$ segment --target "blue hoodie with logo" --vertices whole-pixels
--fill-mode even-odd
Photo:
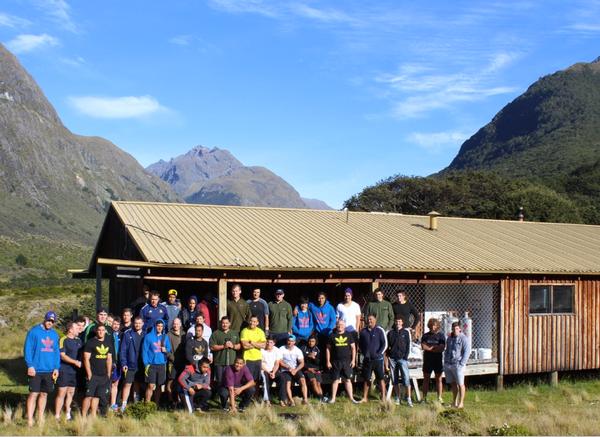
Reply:
[[[321,335],[329,335],[334,328],[336,323],[336,319],[337,315],[335,310],[328,300],[327,300],[322,307],[316,305],[311,302],[309,305],[309,311],[313,317],[316,332]]]
[[[60,349],[58,333],[53,329],[46,330],[42,323],[35,326],[28,331],[24,345],[24,357],[27,367],[33,367],[39,373],[49,373],[59,369],[60,365]]]
[[[151,365],[163,365],[167,363],[167,354],[163,353],[161,349],[162,345],[166,348],[166,352],[168,353],[172,351],[171,344],[167,334],[166,325],[162,319],[159,319],[145,336],[142,343],[142,357],[144,366]],[[163,324],[163,331],[159,336],[156,332],[156,325],[159,323]]]
[[[304,311],[297,307],[298,311],[297,315],[293,317],[292,324],[292,332],[300,339],[308,339],[314,329],[314,325],[313,318],[308,309]]]

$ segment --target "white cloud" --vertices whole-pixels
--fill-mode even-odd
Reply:
[[[8,49],[14,53],[17,54],[25,53],[40,49],[47,47],[55,46],[59,44],[59,40],[56,38],[47,34],[34,35],[32,34],[22,34],[9,41],[5,44]]]
[[[21,28],[29,26],[31,23],[29,20],[19,17],[11,15],[4,13],[0,13],[0,27]]]
[[[36,0],[38,7],[46,12],[47,15],[56,23],[64,29],[73,32],[77,32],[78,28],[71,17],[70,5],[64,0]]]
[[[337,22],[350,23],[357,23],[357,20],[344,12],[336,9],[320,9],[304,4],[299,3],[291,6],[290,10],[297,15],[306,18],[327,23]]]
[[[215,8],[231,13],[254,13],[273,18],[279,15],[278,8],[274,5],[270,4],[266,1],[260,0],[209,0],[209,3]]]
[[[392,99],[392,113],[395,118],[402,119],[420,117],[433,110],[446,109],[460,102],[469,102],[482,100],[492,96],[514,92],[517,88],[509,86],[501,86],[494,84],[498,72],[511,64],[520,55],[509,52],[500,52],[490,56],[488,64],[481,66],[471,66],[459,72],[443,74],[437,73],[431,66],[412,63],[400,66],[397,74],[385,74],[377,76],[374,81],[387,85]]]
[[[80,56],[79,57],[71,58],[64,57],[60,59],[62,63],[68,66],[73,67],[79,67],[84,66],[86,62],[84,58]]]
[[[169,39],[169,42],[173,44],[182,46],[186,46],[190,45],[193,39],[193,35],[178,35]]]
[[[83,114],[94,118],[115,119],[143,118],[155,114],[163,112],[169,112],[168,108],[162,106],[153,96],[144,96],[102,97],[96,96],[85,96],[69,97],[68,101],[70,105]]]
[[[411,142],[430,152],[437,153],[449,148],[454,148],[465,141],[471,135],[461,131],[443,131],[441,132],[429,132],[425,133],[421,132],[415,132],[408,135],[407,139]]]

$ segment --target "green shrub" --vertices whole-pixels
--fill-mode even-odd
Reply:
[[[492,426],[488,427],[487,431],[490,436],[527,436],[532,435],[528,429],[522,425],[511,425],[507,423],[504,423],[500,426]]]
[[[28,264],[28,260],[25,255],[19,253],[15,259],[16,264],[21,266],[25,266]]]
[[[125,415],[136,419],[141,420],[146,419],[150,415],[156,413],[157,409],[157,405],[153,402],[137,402],[130,404],[128,404],[125,410]]]

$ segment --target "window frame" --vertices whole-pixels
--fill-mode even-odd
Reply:
[[[576,283],[530,283],[528,287],[528,316],[539,316],[560,315],[564,315],[571,316],[576,314],[575,298],[576,288]],[[549,288],[549,300],[550,312],[531,312],[531,288],[536,286],[547,287]],[[571,304],[572,312],[554,312],[554,287],[571,287],[572,292],[571,295]]]

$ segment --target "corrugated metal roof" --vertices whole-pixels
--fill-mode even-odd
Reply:
[[[194,266],[205,268],[236,268],[270,270],[307,270],[340,271],[355,270],[490,273],[600,273],[600,226],[438,217],[438,231],[428,230],[429,218],[425,216],[356,212],[348,213],[337,211],[137,202],[113,202],[113,207],[147,262],[164,264]]]

